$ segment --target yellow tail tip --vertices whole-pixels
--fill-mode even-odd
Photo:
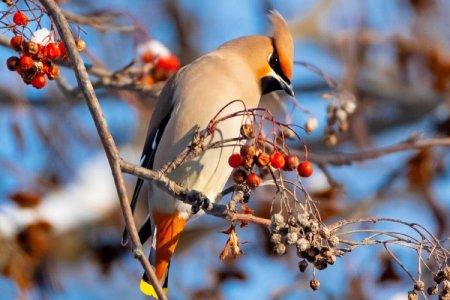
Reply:
[[[144,280],[141,280],[140,283],[140,291],[147,296],[154,297],[152,298],[159,299],[155,289],[152,285]],[[167,296],[168,290],[167,288],[163,288],[163,291]]]

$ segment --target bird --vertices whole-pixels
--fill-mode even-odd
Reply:
[[[252,35],[237,38],[224,43],[215,50],[200,57],[181,68],[167,81],[159,96],[148,127],[148,131],[141,158],[141,167],[157,170],[173,160],[191,143],[193,135],[199,128],[206,128],[212,118],[220,111],[222,117],[234,112],[257,107],[262,96],[275,91],[283,91],[293,97],[294,93],[292,84],[294,45],[286,20],[276,11],[269,11],[268,16],[272,29],[272,35]],[[152,246],[149,259],[154,267],[156,276],[161,284],[165,293],[167,292],[169,266],[179,238],[187,223],[194,215],[191,205],[184,203],[169,195],[151,182],[147,182],[149,213],[138,234],[142,243],[152,237]],[[168,174],[169,178],[186,188],[198,191],[213,201],[223,189],[233,170],[228,164],[228,158],[233,152],[232,146],[206,150],[197,157],[184,163]],[[243,121],[242,117],[234,117],[219,123],[207,142],[211,143],[237,137]],[[144,274],[140,284],[141,293],[158,299],[155,289]],[[143,179],[137,179],[131,203],[131,207],[134,212],[141,188],[144,183]],[[127,244],[128,234],[125,229],[122,243]]]

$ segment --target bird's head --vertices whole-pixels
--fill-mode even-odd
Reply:
[[[294,91],[291,83],[293,72],[293,62],[294,48],[293,39],[290,33],[287,23],[281,15],[276,10],[269,13],[269,18],[272,24],[271,48],[263,50],[267,56],[264,68],[260,69],[258,76],[260,77],[262,90],[262,95],[276,90],[283,90],[291,96],[294,96]]]
[[[291,35],[286,20],[276,11],[271,11],[268,16],[272,26],[272,36],[249,36],[236,39],[223,45],[220,49],[229,50],[238,53],[251,68],[257,80],[261,86],[261,91],[262,95],[278,90],[283,90],[289,95],[294,96],[294,91],[291,82],[293,71],[293,60],[294,48],[293,39]]]

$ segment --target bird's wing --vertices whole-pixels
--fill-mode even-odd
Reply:
[[[141,166],[149,169],[153,168],[153,164],[155,152],[163,134],[165,128],[172,114],[173,108],[174,80],[175,75],[168,80],[159,97],[148,128],[147,136],[141,156]],[[141,228],[139,234],[141,238],[141,242],[144,243],[152,233],[151,218],[147,217],[146,221]],[[144,180],[138,177],[134,190],[131,202],[130,204],[132,212],[134,212]],[[126,245],[128,241],[128,232],[125,227],[122,238],[122,244]]]

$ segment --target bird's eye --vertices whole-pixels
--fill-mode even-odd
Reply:
[[[269,65],[274,69],[276,69],[279,65],[279,60],[278,55],[274,52],[270,57],[269,61]]]

